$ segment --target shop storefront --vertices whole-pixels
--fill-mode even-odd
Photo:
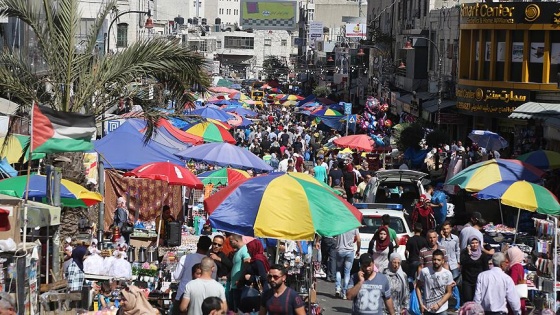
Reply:
[[[541,145],[536,138],[544,136],[544,129],[539,122],[508,118],[520,105],[539,99],[541,96],[559,92],[557,74],[560,70],[560,34],[556,31],[560,25],[560,4],[556,2],[514,2],[482,3],[462,3],[460,10],[459,75],[456,93],[457,99],[457,108],[461,114],[469,116],[469,127],[473,129],[486,129],[498,132],[510,142],[509,153],[513,155],[520,154]]]

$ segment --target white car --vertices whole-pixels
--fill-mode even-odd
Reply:
[[[369,243],[371,240],[374,234],[382,224],[382,216],[388,214],[391,220],[389,226],[396,231],[397,235],[396,243],[398,244],[397,251],[400,255],[402,260],[405,260],[405,254],[406,244],[409,238],[413,236],[413,233],[409,227],[409,226],[402,210],[402,205],[398,204],[382,204],[358,203],[354,205],[363,214],[362,225],[359,229],[361,242],[360,254],[367,252]]]

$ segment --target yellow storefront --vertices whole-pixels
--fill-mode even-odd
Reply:
[[[458,84],[456,92],[457,100],[457,107],[461,113],[472,117],[471,126],[475,129],[489,129],[504,133],[513,144],[528,142],[515,138],[520,135],[540,133],[538,124],[524,120],[513,120],[507,118],[516,108],[524,103],[541,99],[546,96],[550,100],[560,103],[558,84],[560,69],[560,2],[501,2],[499,3],[476,3],[462,4],[460,10],[460,30]],[[528,149],[526,144],[522,150]]]

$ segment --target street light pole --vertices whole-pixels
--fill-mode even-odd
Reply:
[[[437,114],[437,118],[436,122],[439,130],[441,124],[440,115],[442,99],[442,82],[443,76],[442,69],[443,65],[442,56],[436,43],[430,39],[426,37],[413,37],[419,39],[423,39],[427,41],[434,46],[435,49],[438,56],[438,91]],[[407,41],[405,45],[404,49],[410,50],[414,49],[411,42]]]
[[[153,22],[151,18],[151,10],[149,9],[148,11],[144,11],[134,10],[127,11],[117,14],[116,16],[111,22],[108,28],[106,39],[106,47],[105,51],[108,55],[110,47],[109,45],[110,39],[110,35],[111,29],[115,21],[122,16],[127,14],[134,13],[142,13],[146,15],[148,15],[148,19],[147,19],[145,24],[145,28],[149,29],[153,28]]]

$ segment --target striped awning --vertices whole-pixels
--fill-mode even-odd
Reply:
[[[555,103],[528,102],[520,106],[515,109],[512,114],[509,115],[509,118],[522,119],[534,119],[543,120],[544,124],[550,126],[560,129],[560,104]]]

